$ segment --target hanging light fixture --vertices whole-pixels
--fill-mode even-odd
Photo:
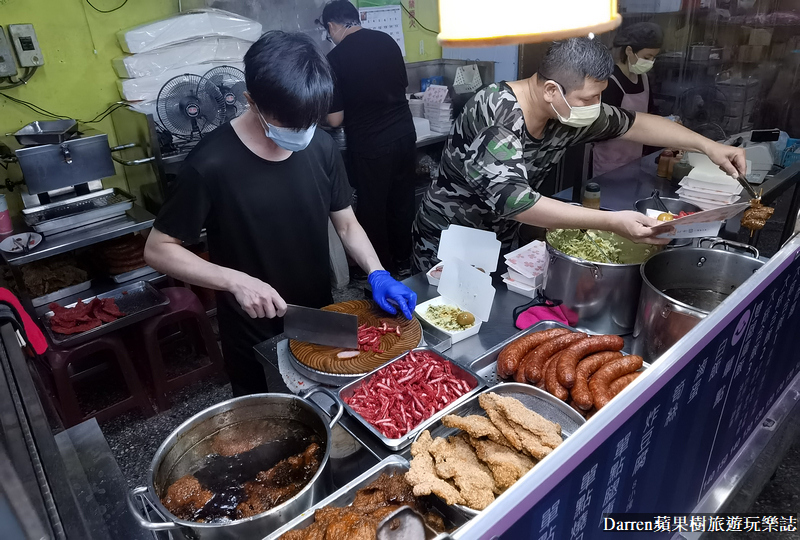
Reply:
[[[472,47],[544,42],[606,32],[618,27],[622,19],[617,10],[617,0],[439,0],[440,32],[438,38],[440,45],[448,47]]]

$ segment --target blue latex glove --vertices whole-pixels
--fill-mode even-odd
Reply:
[[[367,277],[373,292],[373,298],[382,309],[392,315],[397,315],[396,305],[407,319],[411,320],[413,311],[416,306],[417,296],[412,290],[398,281],[391,277],[388,271],[382,270],[375,270]]]

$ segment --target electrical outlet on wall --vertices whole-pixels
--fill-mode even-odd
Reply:
[[[32,24],[14,24],[8,26],[9,35],[16,51],[18,60],[21,67],[36,67],[44,65],[44,59]]]
[[[4,27],[0,26],[0,78],[15,76],[17,73],[17,69],[14,58],[3,28]]]

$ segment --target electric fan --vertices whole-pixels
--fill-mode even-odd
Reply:
[[[217,88],[212,85],[203,92],[198,92],[198,85],[202,79],[199,75],[189,74],[183,74],[168,80],[161,89],[157,98],[156,108],[159,120],[164,128],[176,137],[184,139],[193,140],[201,137],[224,123],[226,116],[226,110],[224,98]]]
[[[222,94],[226,108],[226,114],[225,121],[229,121],[241,115],[248,107],[244,93],[246,89],[245,74],[240,70],[232,66],[225,65],[213,68],[204,75],[198,85],[198,95],[205,91],[214,94],[218,92]]]

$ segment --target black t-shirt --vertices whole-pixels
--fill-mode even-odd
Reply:
[[[613,75],[620,84],[609,78],[607,87],[602,93],[602,102],[617,107],[621,107],[622,101],[624,94],[638,94],[644,92],[644,88],[643,77],[647,77],[647,74],[638,76],[638,80],[635,84],[624,74],[619,66],[615,64]],[[654,111],[653,102],[653,93],[651,87],[648,99],[648,112]]]
[[[362,29],[349,35],[327,55],[334,72],[336,81],[334,97],[330,112],[344,111],[344,123],[348,149],[356,151],[371,151],[415,132],[412,116],[405,95],[408,80],[402,52],[392,37],[385,33],[368,29]]]
[[[351,204],[352,194],[338,147],[327,133],[318,128],[308,147],[277,163],[260,158],[245,146],[230,124],[225,124],[201,140],[186,158],[179,172],[177,186],[158,215],[154,227],[164,233],[187,243],[196,242],[204,225],[207,231],[210,262],[244,272],[269,284],[289,303],[318,308],[331,303],[328,227],[329,213],[347,208]],[[222,292],[217,294],[220,324],[226,316],[225,326],[232,329],[232,319],[240,323],[235,327],[251,345],[282,332],[282,320],[252,319],[240,308],[233,294]]]

